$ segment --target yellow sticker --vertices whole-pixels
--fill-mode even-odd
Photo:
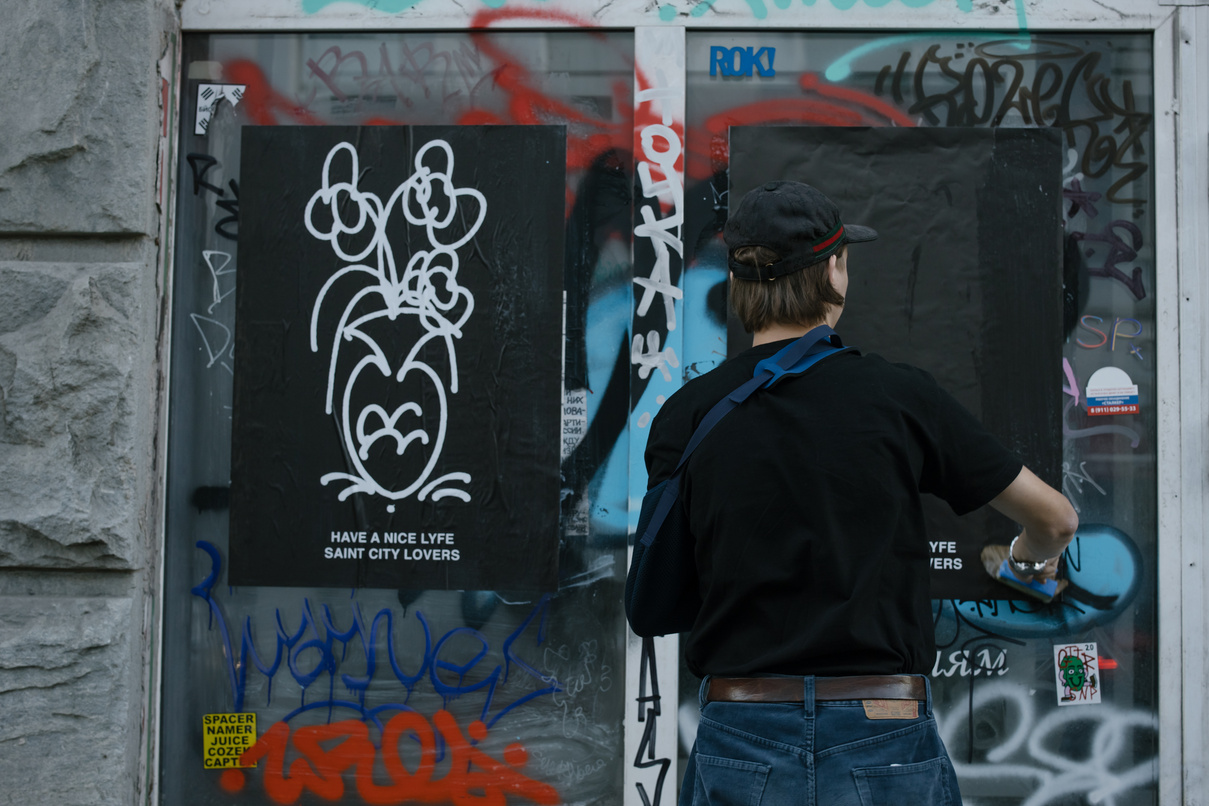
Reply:
[[[255,767],[255,764],[241,765],[238,757],[255,744],[257,738],[255,713],[230,713],[228,714],[208,714],[203,716],[203,760],[205,769],[221,769],[247,767]]]
[[[918,717],[918,701],[914,700],[886,699],[879,699],[875,700],[862,700],[867,719],[914,719]]]

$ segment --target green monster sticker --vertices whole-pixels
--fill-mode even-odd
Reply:
[[[1093,705],[1101,702],[1101,694],[1099,682],[1099,660],[1097,646],[1093,641],[1088,643],[1054,645],[1054,654],[1058,701],[1058,705]]]
[[[1073,692],[1081,691],[1086,680],[1086,670],[1083,662],[1080,658],[1068,655],[1061,660],[1059,667],[1064,685]]]

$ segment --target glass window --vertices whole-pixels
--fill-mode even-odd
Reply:
[[[186,35],[184,47],[182,138],[176,218],[167,524],[161,785],[164,803],[245,803],[402,802],[408,792],[436,802],[517,794],[534,802],[611,802],[622,787],[624,635],[621,590],[625,559],[627,409],[633,106],[633,41],[629,32],[512,32]],[[271,272],[272,266],[243,265],[239,258],[241,130],[255,126],[381,126],[518,124],[565,126],[566,186],[555,195],[565,243],[562,277],[562,374],[561,455],[557,593],[233,586],[227,579],[234,371],[235,285],[240,272]],[[251,737],[260,739],[256,769],[228,768]],[[484,172],[523,155],[461,153]],[[482,312],[506,330],[509,310]],[[283,542],[278,557],[287,567],[295,547]]]
[[[686,289],[698,284],[721,300],[726,266],[720,240],[728,182],[730,126],[1052,127],[1061,131],[1061,189],[1064,240],[1061,366],[1023,364],[1029,372],[1061,374],[1061,487],[1078,509],[1082,525],[1064,560],[1072,583],[1060,603],[1046,605],[988,599],[935,601],[938,652],[932,672],[937,715],[968,803],[1017,804],[1043,791],[1070,797],[1112,795],[1118,803],[1147,804],[1157,801],[1157,601],[1154,572],[1157,554],[1155,305],[1152,59],[1149,35],[1036,33],[1022,36],[957,31],[871,34],[785,31],[689,32],[687,42]],[[684,359],[709,363],[709,338],[692,340],[701,351]],[[691,702],[695,680],[684,668],[680,695]],[[720,306],[700,326],[721,334]],[[859,344],[864,349],[893,356],[896,344]],[[862,266],[854,254],[849,273],[855,288]],[[1027,330],[1030,311],[1005,325]],[[924,242],[902,243],[905,256]],[[744,334],[731,330],[731,352]]]

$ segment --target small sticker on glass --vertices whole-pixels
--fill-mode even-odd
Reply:
[[[256,743],[256,713],[221,713],[203,715],[203,759],[205,769],[223,769],[257,766],[254,764],[240,764],[240,755]]]
[[[1101,700],[1101,684],[1097,643],[1087,643],[1054,645],[1055,668],[1057,687],[1058,706],[1088,704],[1098,704]]]

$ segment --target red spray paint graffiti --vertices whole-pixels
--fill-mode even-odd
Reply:
[[[624,125],[601,118],[594,118],[540,91],[539,84],[527,69],[482,31],[502,21],[527,20],[564,23],[569,29],[589,29],[597,26],[574,15],[559,12],[501,8],[481,11],[473,18],[471,36],[480,50],[499,65],[496,75],[496,85],[510,95],[509,114],[511,120],[497,119],[489,113],[471,111],[461,117],[460,124],[499,123],[518,123],[528,125],[547,123],[565,123],[568,127],[567,162],[569,169],[589,167],[598,155],[610,149],[626,151],[631,147],[631,134]],[[632,105],[631,92],[625,81],[618,81],[612,87],[614,109],[626,109]]]
[[[471,722],[465,734],[450,713],[442,709],[433,716],[431,723],[416,711],[402,711],[392,718],[382,731],[381,751],[372,744],[366,723],[355,719],[291,730],[286,722],[275,723],[240,759],[245,766],[264,760],[264,791],[275,804],[295,804],[306,790],[325,800],[336,801],[345,795],[345,773],[351,771],[357,793],[368,805],[385,806],[392,804],[484,804],[504,806],[510,796],[537,804],[558,804],[561,798],[555,788],[524,775],[520,770],[528,763],[528,752],[517,742],[507,746],[500,761],[474,746],[487,738],[487,727],[480,721]],[[221,786],[230,793],[240,792],[246,784],[245,771],[228,768],[221,777]],[[413,772],[408,770],[400,751],[409,744],[418,745],[420,756]],[[437,740],[434,725],[444,743],[448,764],[438,778]],[[291,744],[297,756],[286,768],[286,753]]]
[[[707,119],[703,127],[690,129],[687,137],[688,172],[694,179],[705,179],[726,168],[729,163],[729,125],[795,124],[825,126],[915,126],[914,120],[892,105],[866,92],[823,83],[817,74],[807,73],[801,76],[799,84],[803,92],[802,97],[767,100],[736,107],[714,115]]]
[[[634,131],[641,131],[650,121],[634,120],[631,126],[588,113],[541,90],[541,81],[489,33],[501,30],[500,24],[528,21],[563,23],[570,29],[584,30],[594,27],[589,21],[562,12],[504,8],[481,11],[471,21],[470,34],[476,48],[494,67],[486,70],[482,83],[501,91],[506,99],[506,110],[489,110],[472,103],[457,115],[456,122],[462,125],[501,124],[566,124],[568,170],[586,170],[600,154],[612,149],[625,154],[632,148]],[[685,154],[678,159],[677,170],[696,179],[708,179],[728,165],[728,126],[787,123],[834,126],[915,126],[915,121],[897,107],[869,93],[826,83],[810,72],[800,78],[801,96],[751,103],[721,112],[686,133]],[[263,126],[285,121],[314,125],[327,122],[308,107],[316,95],[304,102],[294,101],[274,89],[258,65],[243,59],[224,65],[228,80],[248,86],[243,102],[252,121]],[[331,80],[343,61],[358,67],[362,79],[400,78],[384,58],[375,74],[365,53],[336,51],[331,69],[310,67],[316,77],[339,95]],[[633,108],[632,90],[626,81],[617,81],[612,88],[612,102],[615,109]],[[399,125],[428,122],[376,115],[362,120],[364,125]],[[634,66],[638,88],[648,88],[651,82]],[[622,61],[633,62],[623,54]]]
[[[626,151],[631,147],[631,133],[628,126],[589,114],[540,90],[540,83],[520,61],[484,32],[501,21],[529,20],[565,23],[569,29],[584,29],[593,27],[589,22],[565,13],[499,9],[480,12],[472,21],[470,35],[478,51],[496,65],[483,79],[507,96],[507,111],[500,113],[474,106],[473,102],[456,118],[459,125],[494,124],[563,124],[568,127],[567,164],[569,169],[587,169],[599,154],[611,148]],[[223,65],[228,81],[246,85],[247,89],[242,102],[251,120],[259,125],[271,125],[286,121],[310,125],[321,125],[328,122],[308,108],[317,95],[314,91],[305,101],[293,100],[274,89],[260,67],[249,60],[237,60]],[[369,58],[360,51],[343,52],[338,48],[329,49],[318,61],[312,59],[308,63],[311,74],[339,98],[345,97],[334,81],[337,70],[345,61],[361,69],[357,77],[360,84],[373,79],[407,79],[406,71],[400,68],[397,75],[382,47],[378,72],[371,70]],[[618,110],[632,107],[631,91],[626,82],[617,82],[613,87],[613,104]],[[362,120],[364,125],[403,125],[428,122],[377,115]]]
[[[632,146],[632,132],[627,120],[612,121],[608,116],[591,114],[542,90],[540,79],[524,66],[524,60],[510,52],[486,32],[502,22],[532,21],[565,24],[569,30],[583,30],[595,27],[588,21],[562,12],[513,9],[497,9],[480,11],[471,22],[469,34],[475,46],[453,54],[437,54],[445,60],[447,74],[451,61],[460,67],[455,71],[465,83],[474,78],[474,85],[449,94],[464,107],[453,116],[457,125],[519,124],[524,125],[559,124],[567,126],[567,172],[587,170],[608,151],[627,154]],[[286,123],[324,125],[330,122],[310,108],[318,96],[317,87],[304,99],[292,99],[274,88],[259,65],[249,60],[236,60],[223,65],[226,79],[247,87],[242,103],[251,121],[259,126]],[[337,99],[349,100],[336,82],[336,74],[345,63],[354,71],[344,75],[368,93],[371,86],[394,92],[408,108],[412,104],[401,88],[416,77],[401,61],[396,69],[383,44],[379,50],[376,72],[371,57],[360,51],[344,51],[334,46],[305,64],[313,78]],[[628,80],[615,82],[611,89],[613,109],[632,109],[632,89]],[[369,114],[358,122],[362,125],[402,125],[432,123],[428,120]],[[479,89],[501,91],[504,109],[487,109],[475,104]],[[413,55],[424,50],[433,58],[431,45],[421,45],[407,52]],[[618,53],[621,64],[632,65],[631,55]],[[479,54],[486,57],[487,67],[478,72]],[[568,189],[567,211],[574,205],[574,194]],[[477,68],[470,76],[467,65]]]
[[[281,122],[278,118],[279,113],[294,122],[309,125],[321,125],[323,121],[303,107],[274,90],[259,65],[249,60],[236,60],[224,65],[224,74],[230,83],[245,85],[246,89],[243,98],[244,106],[253,122],[260,125],[274,125]]]

